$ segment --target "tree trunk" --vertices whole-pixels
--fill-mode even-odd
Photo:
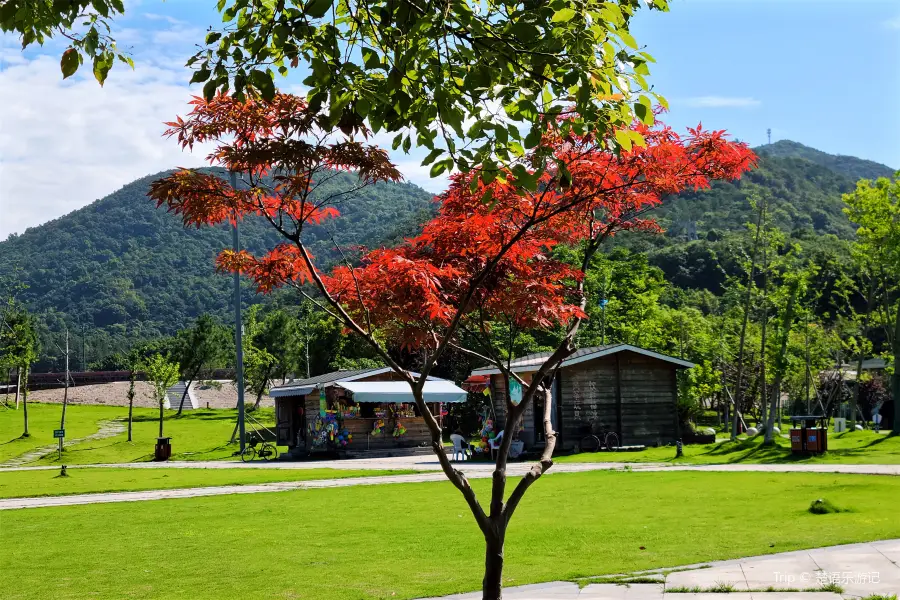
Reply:
[[[23,374],[24,384],[22,387],[22,402],[24,421],[24,428],[23,437],[30,437],[27,404],[27,398],[28,392],[27,388],[28,380],[28,374],[30,365],[26,365],[22,370]]]
[[[774,440],[773,431],[776,413],[780,397],[781,387],[787,364],[787,348],[793,319],[794,307],[799,289],[799,283],[795,282],[792,287],[785,310],[782,328],[782,338],[775,368],[775,379],[767,424],[765,433],[764,444],[772,444]]]
[[[894,421],[892,430],[894,434],[900,434],[900,307],[899,305],[895,317],[895,330],[893,344],[893,361],[894,371],[891,379],[892,391],[892,397],[894,405]]]
[[[22,371],[21,367],[16,367],[16,383],[15,398],[16,410],[20,409],[19,408],[20,402],[20,394],[22,375],[21,377]]]
[[[128,420],[127,427],[127,441],[132,443],[132,433],[133,411],[133,401],[135,393],[135,379],[136,375],[134,371],[131,371],[130,375],[129,390],[127,395],[129,400]]]
[[[759,422],[765,424],[768,428],[767,408],[768,400],[766,374],[766,359],[768,310],[767,287],[768,264],[767,257],[767,248],[763,247],[762,290],[762,297],[763,313],[761,323],[761,358],[760,389],[760,411],[761,413]]]
[[[864,357],[865,348],[864,344],[868,337],[869,329],[869,322],[871,311],[872,298],[875,286],[875,278],[871,277],[866,299],[866,310],[863,322],[862,332],[857,359],[857,365],[855,387],[851,403],[851,412],[849,422],[849,431],[855,431],[856,417],[859,401],[859,395],[861,380],[861,374]]]
[[[127,441],[132,443],[132,434],[133,402],[133,398],[129,400],[128,420],[127,427]]]
[[[485,536],[486,545],[485,566],[485,571],[482,590],[483,596],[483,600],[502,600],[502,575],[504,559],[504,543],[506,524],[496,523],[498,529],[503,528],[499,531],[497,536]]]
[[[164,407],[164,399],[159,401],[159,433],[158,437],[161,438],[163,437],[163,429]]]
[[[753,294],[752,294],[756,270],[756,262],[762,230],[765,206],[764,201],[759,208],[754,243],[751,259],[750,270],[748,276],[746,293],[743,310],[744,311],[739,343],[737,374],[737,383],[734,396],[734,412],[732,423],[731,441],[736,440],[738,433],[738,425],[740,421],[740,414],[743,397],[744,357],[744,352],[746,340],[746,334]]]
[[[199,368],[193,372],[190,378],[186,383],[185,389],[182,395],[179,406],[176,416],[181,416],[183,410],[183,406],[190,386],[199,374]]]

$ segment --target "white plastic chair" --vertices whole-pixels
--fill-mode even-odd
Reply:
[[[495,457],[495,452],[499,450],[501,445],[504,433],[504,430],[501,430],[493,439],[489,440],[489,447],[490,445],[492,459],[496,458]]]
[[[468,458],[467,451],[468,443],[464,437],[458,434],[452,434],[450,438],[453,444],[452,460],[457,460],[457,456],[461,456],[461,460],[465,460]]]

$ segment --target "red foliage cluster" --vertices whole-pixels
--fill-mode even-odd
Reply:
[[[613,153],[605,139],[547,131],[538,151],[550,151],[557,166],[537,174],[528,169],[528,159],[500,173],[487,185],[474,174],[453,176],[450,188],[437,198],[440,213],[424,226],[422,233],[395,248],[369,251],[359,267],[339,266],[329,275],[317,274],[302,240],[302,226],[337,215],[326,199],[314,199],[314,176],[336,169],[358,170],[363,182],[400,179],[384,151],[352,141],[327,144],[324,137],[310,143],[316,120],[301,98],[280,94],[271,101],[253,100],[243,103],[222,95],[209,102],[196,98],[190,118],[169,124],[168,135],[176,135],[183,146],[212,140],[220,143],[209,159],[250,176],[250,184],[236,190],[214,175],[184,169],[151,185],[150,196],[192,225],[212,224],[251,213],[265,216],[288,240],[261,257],[226,251],[219,256],[219,268],[250,275],[263,293],[283,284],[299,284],[321,276],[321,286],[364,327],[376,328],[409,346],[434,345],[458,324],[477,326],[496,318],[523,328],[546,328],[585,316],[580,285],[582,270],[554,259],[553,248],[559,244],[593,244],[622,230],[658,230],[656,222],[642,216],[669,195],[708,187],[712,179],[735,179],[755,164],[756,157],[745,144],[727,141],[724,132],[691,129],[682,137],[665,125],[632,125],[647,143]],[[274,173],[267,184],[264,175]]]
[[[584,276],[580,270],[554,259],[552,249],[559,243],[576,244],[607,237],[623,230],[657,230],[656,222],[640,217],[672,193],[708,187],[711,179],[733,179],[753,166],[756,157],[745,144],[728,142],[723,132],[693,129],[683,138],[666,126],[634,125],[647,144],[616,155],[601,141],[583,135],[556,139],[551,132],[542,142],[569,169],[569,177],[557,171],[544,172],[524,195],[514,173],[506,170],[489,185],[473,184],[474,177],[454,176],[450,189],[439,197],[440,214],[424,226],[423,233],[397,248],[371,251],[360,268],[339,267],[325,281],[331,293],[347,306],[354,318],[364,318],[410,346],[433,345],[460,310],[462,322],[500,319],[522,328],[551,327],[577,317],[586,318],[577,282]],[[532,177],[531,172],[519,170],[520,178]]]
[[[168,210],[181,215],[185,223],[197,227],[240,218],[248,214],[262,215],[274,221],[280,218],[296,224],[316,223],[337,215],[336,209],[315,198],[316,176],[327,177],[328,171],[353,171],[359,175],[361,184],[383,181],[398,181],[401,176],[384,150],[352,140],[329,142],[326,135],[317,129],[318,116],[309,111],[305,99],[293,95],[278,93],[272,100],[254,99],[243,101],[221,94],[208,101],[199,97],[190,102],[193,107],[187,118],[167,123],[166,136],[176,136],[182,147],[193,148],[195,143],[216,142],[216,147],[208,157],[210,163],[241,174],[245,184],[235,189],[215,174],[185,168],[152,184],[149,195],[159,206],[166,205]]]

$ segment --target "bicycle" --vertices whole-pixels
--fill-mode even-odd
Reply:
[[[587,433],[582,439],[580,445],[581,452],[596,452],[603,448],[609,451],[617,450],[620,446],[619,438],[617,433],[604,429],[601,423],[598,428],[592,420],[591,424],[586,427]]]
[[[262,440],[254,436],[250,436],[244,450],[241,454],[241,462],[249,462],[258,457],[266,461],[278,459],[278,452],[276,446],[270,442]],[[262,442],[258,450],[257,445]]]

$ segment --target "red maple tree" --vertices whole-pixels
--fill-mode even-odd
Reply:
[[[508,168],[481,179],[476,173],[454,175],[449,189],[438,197],[438,215],[425,224],[421,233],[394,248],[375,249],[365,254],[356,265],[346,264],[327,273],[319,272],[304,240],[305,227],[336,215],[333,197],[318,197],[315,187],[334,170],[356,170],[362,185],[379,180],[398,180],[399,174],[382,151],[350,140],[328,143],[302,99],[280,93],[272,101],[252,100],[242,103],[222,95],[209,102],[197,98],[189,118],[168,124],[183,146],[212,139],[219,144],[209,160],[241,173],[244,184],[235,190],[215,175],[183,169],[151,185],[150,198],[183,216],[184,223],[200,226],[250,214],[262,215],[287,240],[260,257],[224,249],[218,260],[219,268],[240,272],[253,279],[262,293],[287,284],[306,292],[311,284],[318,292],[318,303],[352,332],[364,338],[396,373],[407,381],[431,435],[432,447],[446,476],[462,492],[486,540],[486,570],[483,585],[484,598],[500,598],[506,527],[525,492],[551,466],[556,437],[550,421],[549,385],[560,363],[575,350],[574,339],[585,315],[584,271],[603,241],[621,231],[660,229],[646,214],[673,193],[706,188],[712,179],[733,179],[754,166],[756,158],[746,144],[729,141],[724,132],[690,128],[684,137],[659,122],[652,127],[637,122],[625,133],[637,132],[644,142],[627,149],[612,150],[609,139],[571,133],[563,137],[549,130],[537,147]],[[434,367],[451,346],[494,363],[506,377],[522,383],[523,397],[517,406],[506,399],[507,429],[514,430],[537,393],[544,395],[546,447],[541,458],[506,497],[506,468],[512,436],[504,436],[495,467],[489,505],[485,511],[464,474],[452,466],[442,444],[441,428],[423,400],[423,385]],[[561,341],[527,383],[519,378],[491,345],[491,323],[498,320],[520,329],[562,329]],[[404,370],[388,352],[381,339],[396,340],[424,356],[418,376]],[[581,247],[581,265],[565,264],[553,255],[559,243]],[[554,167],[537,173],[529,167],[535,152],[552,153]]]

